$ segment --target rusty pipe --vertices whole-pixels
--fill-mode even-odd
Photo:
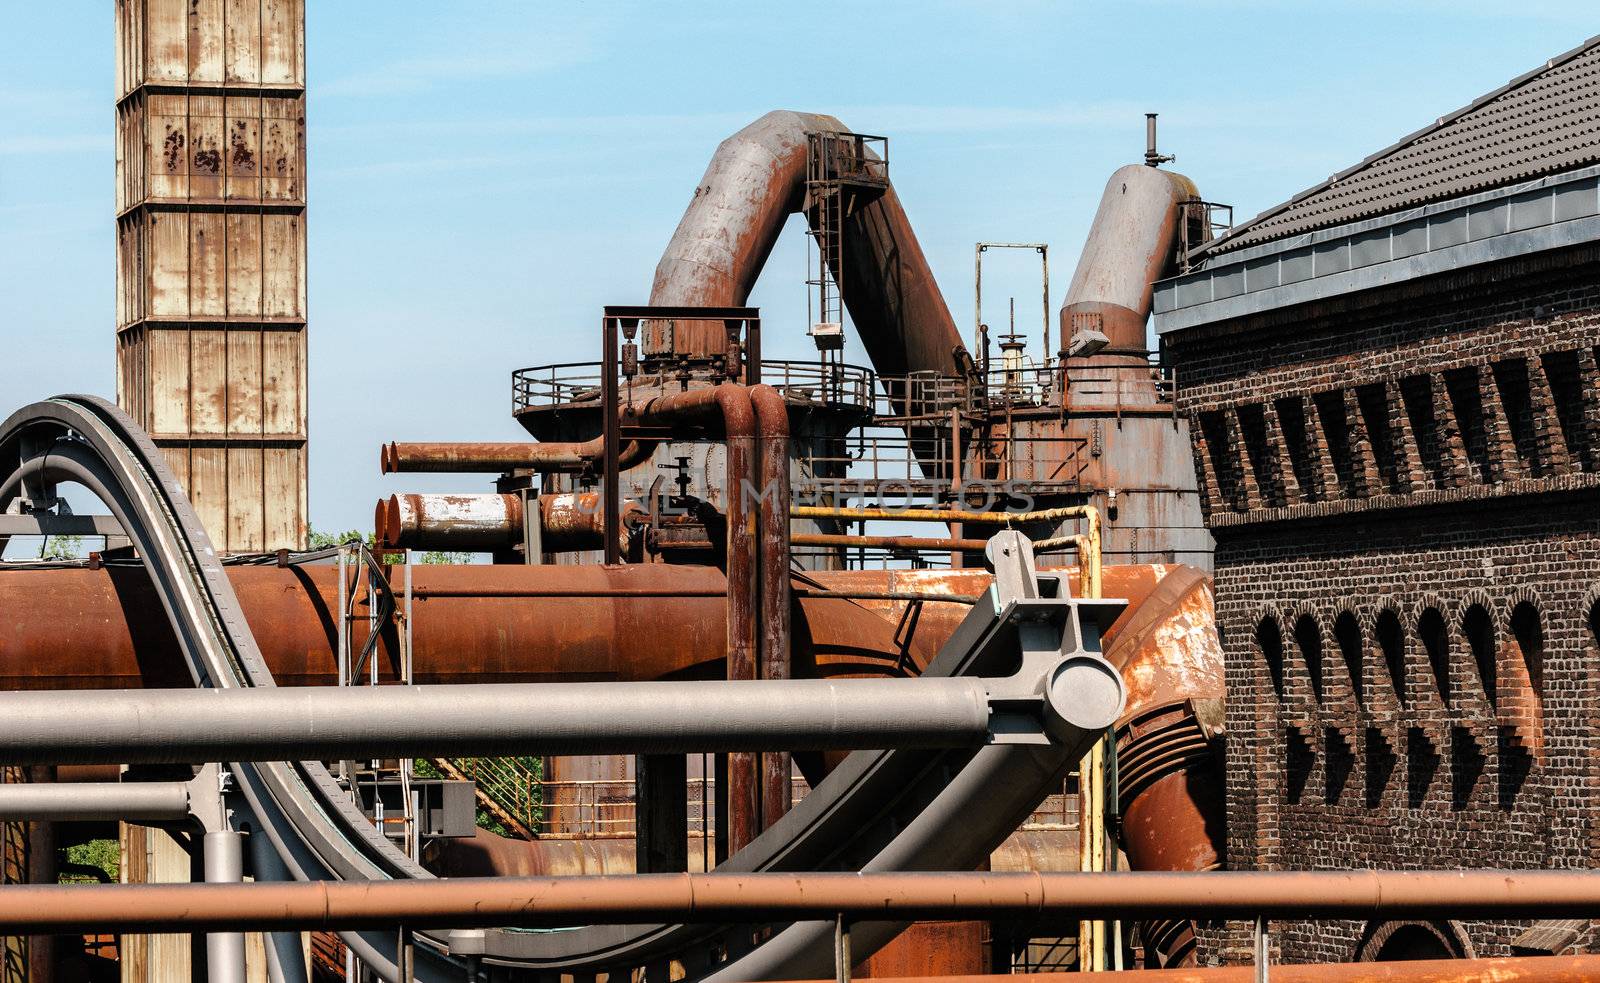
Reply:
[[[502,473],[520,468],[544,472],[562,472],[592,470],[600,467],[603,460],[603,440],[596,439],[580,442],[389,442],[380,448],[381,473]],[[626,441],[620,450],[620,463],[623,468],[631,468],[648,459],[654,451],[654,443],[647,441]]]
[[[1600,872],[1559,870],[1351,871],[1072,874],[1068,873],[682,873],[560,878],[475,878],[210,884],[15,885],[0,893],[0,932],[23,933],[256,931],[384,928],[408,923],[440,927],[544,927],[604,924],[704,923],[850,919],[894,921],[961,918],[1137,918],[1179,913],[1193,917],[1297,919],[1438,918],[1589,918],[1600,908]]]
[[[1224,659],[1216,632],[1210,579],[1197,569],[1179,565],[1131,566],[1105,566],[1103,594],[1130,599],[1129,609],[1102,637],[1104,655],[1120,672],[1128,688],[1128,705],[1117,730],[1121,843],[1134,870],[1204,871],[1219,868],[1225,855],[1224,779],[1215,740],[1224,688]],[[854,571],[829,574],[829,584],[840,589],[928,594],[977,594],[987,589],[991,576],[980,571],[945,570],[937,571]],[[1149,933],[1166,965],[1181,965],[1194,958],[1194,927],[1185,919]],[[918,603],[915,629],[930,639],[947,636],[964,611],[958,604]],[[892,622],[907,620],[908,602],[863,599],[862,603]]]
[[[379,501],[375,510],[374,527],[377,540],[384,547],[452,551],[500,551],[521,544],[525,535],[523,497],[516,494],[429,494],[403,493]],[[554,554],[603,548],[604,518],[600,494],[592,492],[548,494],[539,496],[542,549]],[[637,502],[627,501],[622,504],[624,519],[645,514]]]
[[[493,551],[505,549],[522,540],[524,521],[522,496],[514,494],[433,494],[401,493],[378,501],[374,514],[374,537],[381,547],[434,550]]]
[[[759,520],[759,597],[761,678],[776,680],[792,677],[791,655],[790,538],[789,510],[790,498],[790,431],[787,404],[778,390],[768,385],[755,385],[748,392],[756,415],[759,438],[760,515]],[[784,752],[767,752],[760,755],[761,784],[761,829],[769,828],[792,807],[791,755]]]
[[[858,547],[934,551],[983,551],[988,543],[984,540],[933,538],[909,536],[795,533],[791,538],[792,545],[851,548]]]
[[[714,678],[725,676],[727,580],[715,567],[644,564],[618,566],[417,565],[412,569],[414,677],[418,683],[578,681]],[[175,637],[145,569],[109,566],[101,569],[0,570],[0,611],[5,611],[5,631],[0,632],[0,690],[171,687],[192,686]],[[268,667],[279,685],[333,685],[337,680],[336,642],[339,605],[337,571],[331,564],[298,567],[230,566],[227,572]],[[902,675],[925,663],[938,646],[931,634],[898,640],[893,622],[853,600],[801,596],[796,607],[794,663],[797,676]],[[375,654],[383,681],[394,682],[400,661],[399,639],[392,628],[382,631]],[[365,619],[357,619],[352,644],[359,649],[366,640]]]
[[[1572,955],[1450,960],[1425,960],[1371,963],[1272,964],[1269,978],[1276,983],[1586,983],[1600,977],[1600,955]],[[1134,970],[1080,973],[1052,972],[1029,974],[1028,983],[1255,983],[1261,978],[1255,966],[1231,966],[1199,969]],[[874,977],[875,983],[1016,983],[1014,975],[944,975],[936,977]]]
[[[751,680],[758,678],[758,603],[759,589],[757,507],[757,418],[750,392],[745,386],[725,382],[714,387],[662,395],[623,408],[624,418],[642,425],[672,425],[720,416],[726,448],[726,580],[728,590],[726,628],[726,679]],[[760,812],[758,762],[754,753],[738,752],[727,755],[728,784],[728,849],[730,856],[753,840],[758,833]]]
[[[831,116],[774,110],[748,125],[719,144],[656,268],[650,299],[652,306],[738,306],[744,304],[788,216],[804,208],[809,134],[845,132],[844,124]],[[846,216],[842,230],[844,269],[832,271],[841,283],[843,298],[873,366],[884,376],[901,377],[916,371],[959,376],[961,337],[893,186],[875,199],[861,203]],[[724,350],[722,323],[681,322],[672,330],[671,349],[684,354],[715,354]],[[650,335],[647,328],[646,355],[667,350],[665,334]]]

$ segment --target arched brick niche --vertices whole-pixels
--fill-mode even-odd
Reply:
[[[1371,923],[1356,949],[1356,962],[1385,962],[1430,959],[1474,959],[1474,950],[1464,929],[1453,921],[1390,920]]]

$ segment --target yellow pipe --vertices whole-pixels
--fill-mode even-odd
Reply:
[[[1072,544],[1077,551],[1082,571],[1080,575],[1080,595],[1089,598],[1100,598],[1102,585],[1101,524],[1098,508],[1090,504],[1021,512],[979,512],[960,510],[854,508],[811,506],[795,506],[790,509],[791,518],[805,519],[870,520],[1013,525],[1034,522],[1057,522],[1072,519],[1084,519],[1086,530],[1083,535],[1059,537],[1037,541],[1034,545],[1036,552],[1043,552]]]

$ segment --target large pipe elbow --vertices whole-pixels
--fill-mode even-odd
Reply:
[[[805,208],[808,139],[811,134],[847,132],[842,122],[828,115],[774,110],[720,143],[656,269],[649,303],[666,306],[738,306],[744,304],[789,215]],[[844,220],[844,269],[832,271],[841,284],[844,301],[874,367],[886,377],[918,372],[960,375],[965,348],[896,192],[890,187],[877,197],[860,202]],[[691,322],[647,326],[645,355],[673,352],[700,355],[720,353],[725,340],[721,322]]]
[[[1210,578],[1197,569],[1179,566],[1167,574],[1123,626],[1107,651],[1107,659],[1119,668],[1129,691],[1128,710],[1116,728],[1121,842],[1134,870],[1205,871],[1224,866],[1226,812],[1221,737],[1221,714],[1225,683],[1223,654],[1216,629]],[[1192,923],[1185,918],[1146,922],[1145,933],[1165,966],[1193,965],[1196,940]]]
[[[1166,275],[1174,260],[1185,202],[1198,197],[1194,183],[1181,174],[1143,165],[1127,165],[1114,172],[1108,181],[1060,312],[1061,337],[1064,345],[1081,329],[1101,330],[1109,340],[1109,353],[1143,355],[1146,351],[1145,327],[1151,310],[1154,282]]]
[[[804,191],[807,133],[844,130],[842,123],[832,117],[782,110],[767,113],[720,143],[656,268],[650,301],[652,305],[691,306],[731,306],[743,303],[765,263],[788,215],[800,210]]]

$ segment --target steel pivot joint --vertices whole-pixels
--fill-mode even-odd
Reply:
[[[1004,530],[990,539],[986,552],[996,574],[989,594],[997,625],[1013,635],[1020,659],[1014,674],[989,680],[990,724],[993,743],[1040,743],[1075,740],[1080,734],[1106,729],[1118,719],[1126,703],[1126,691],[1116,670],[1100,654],[1100,634],[1127,606],[1124,600],[1074,599],[1064,578],[1037,573],[1031,542],[1018,531]]]

